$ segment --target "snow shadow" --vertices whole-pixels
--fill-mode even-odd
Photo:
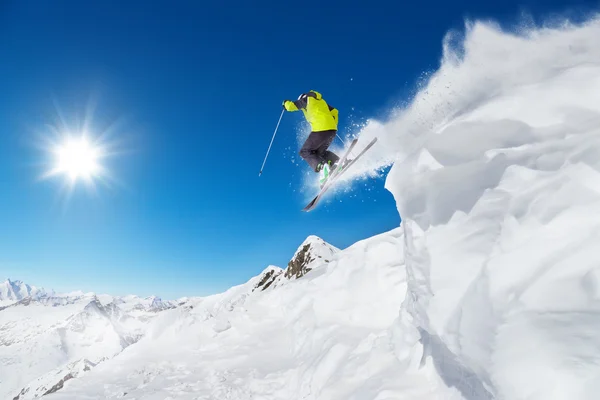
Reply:
[[[424,356],[430,355],[437,372],[447,386],[455,388],[461,393],[465,400],[492,400],[496,397],[487,390],[483,383],[475,373],[461,363],[438,336],[430,334],[422,328],[418,328],[424,349]]]

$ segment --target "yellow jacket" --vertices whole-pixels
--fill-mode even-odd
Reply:
[[[285,100],[283,106],[288,111],[295,111],[302,110],[306,119],[310,124],[313,132],[316,132],[332,130],[337,130],[338,118],[338,110],[326,103],[321,94],[313,90],[310,91],[310,92],[303,94],[295,101]]]

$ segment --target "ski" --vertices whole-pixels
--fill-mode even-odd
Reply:
[[[319,193],[302,211],[308,211],[313,208],[318,200],[320,194],[325,192],[330,182],[332,182],[339,171],[343,170],[348,156],[358,141],[358,139],[353,139],[348,148],[337,163],[342,167],[335,170],[332,175],[330,175],[325,183],[321,188]]]
[[[345,165],[344,164],[346,160],[348,155],[356,143],[358,139],[354,139],[350,146],[340,161],[340,168],[337,168],[334,172],[328,179],[315,198],[310,202],[307,205],[303,210],[307,212],[312,210],[334,182],[340,176],[370,148],[374,145],[378,138],[374,138],[357,156]]]
[[[342,167],[340,168],[336,168],[336,170],[328,177],[323,186],[321,189],[326,186],[328,182],[336,176],[338,172],[342,170],[345,166],[348,156],[351,152],[358,141],[358,139],[353,139],[347,149],[342,156],[338,161],[338,165]]]
[[[353,139],[347,149],[342,156],[338,161],[338,165],[341,167],[336,168],[330,176],[328,177],[323,185],[320,189],[323,189],[328,183],[330,181],[347,165],[347,160],[349,155],[358,141],[358,139]]]

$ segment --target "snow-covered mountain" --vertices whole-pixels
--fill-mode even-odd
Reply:
[[[25,284],[21,281],[12,281],[9,279],[4,280],[6,281],[0,283],[0,307],[12,304],[28,297],[36,299],[42,297],[53,294],[53,292],[47,293],[43,288],[39,288]]]
[[[83,376],[66,382],[63,389],[52,395],[55,399],[108,398],[171,398],[175,399],[326,398],[341,390],[349,399],[355,392],[359,398],[375,398],[381,390],[379,383],[391,389],[407,384],[415,377],[409,376],[399,379],[405,369],[390,350],[393,333],[388,328],[397,317],[406,289],[402,249],[402,230],[398,229],[339,250],[313,235],[303,242],[284,270],[271,266],[244,284],[232,288],[224,293],[203,298],[191,298],[178,307],[161,313],[144,338],[118,356],[99,365]],[[266,289],[261,283],[273,276],[276,281]],[[347,378],[361,374],[365,379],[352,381]]]
[[[60,391],[67,382],[84,375],[95,367],[119,354],[126,348],[137,342],[149,332],[155,334],[157,327],[151,324],[160,313],[178,306],[185,310],[197,308],[197,313],[204,307],[207,313],[218,315],[224,310],[230,311],[242,306],[254,290],[262,291],[268,288],[284,285],[329,262],[339,250],[316,236],[310,236],[300,246],[290,261],[286,270],[271,266],[255,278],[221,296],[220,302],[213,299],[183,299],[178,302],[165,301],[155,296],[143,298],[133,295],[120,297],[79,292],[59,294],[38,289],[19,281],[6,281],[2,297],[7,305],[0,309],[0,398],[11,398],[19,400],[31,399]],[[220,318],[208,319],[214,323],[213,331],[226,330],[230,325],[229,320]]]
[[[81,375],[96,365],[120,353],[123,349],[136,342],[144,335],[150,323],[162,311],[175,307],[174,303],[164,302],[158,297],[142,298],[135,296],[117,297],[78,292],[66,294],[57,294],[33,287],[19,281],[7,280],[3,286],[2,297],[5,305],[0,308],[0,398],[16,398],[23,400],[59,390],[66,381]]]
[[[291,280],[298,279],[302,277],[313,269],[330,262],[336,253],[341,251],[317,236],[311,235],[300,245],[289,262],[285,270],[275,266],[269,266],[260,274],[260,278],[254,289],[266,290],[270,287],[276,287]]]
[[[307,238],[300,246],[288,264],[284,276],[289,279],[294,278],[300,278],[313,269],[321,264],[328,263],[339,250],[327,243],[322,239],[313,235]]]
[[[120,307],[117,301],[104,302],[95,296],[66,300],[51,309],[51,300],[25,298],[0,312],[0,398],[50,393],[49,399],[337,399],[596,400],[600,391],[600,255],[598,244],[600,225],[600,18],[581,25],[524,30],[515,35],[488,24],[470,24],[462,42],[451,34],[445,40],[441,67],[423,82],[412,103],[394,113],[387,123],[373,121],[361,131],[359,144],[376,135],[379,143],[343,177],[348,181],[376,173],[381,166],[394,163],[385,181],[403,219],[400,227],[340,250],[313,236],[300,246],[285,270],[272,265],[247,282],[215,296],[182,299],[175,307],[162,309],[154,299],[145,301],[147,315],[156,317],[143,321],[129,315],[136,307]]]

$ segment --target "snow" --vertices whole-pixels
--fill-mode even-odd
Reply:
[[[28,297],[39,298],[53,293],[52,292],[48,293],[42,288],[37,288],[37,287],[28,285],[21,281],[12,281],[7,278],[4,282],[0,283],[0,307],[7,306]]]
[[[422,82],[412,102],[392,113],[389,121],[371,121],[360,133],[359,149],[377,135],[379,142],[343,177],[349,185],[393,163],[384,185],[394,195],[402,226],[340,250],[313,236],[301,244],[286,269],[270,266],[251,280],[212,297],[179,299],[177,305],[153,299],[102,297],[63,303],[46,313],[47,303],[16,304],[0,311],[0,340],[11,342],[0,349],[0,372],[2,391],[0,396],[18,394],[27,382],[35,382],[27,393],[41,393],[67,371],[77,371],[50,399],[395,399],[523,399],[596,399],[600,384],[600,204],[600,19],[590,19],[586,24],[524,29],[510,34],[489,23],[470,23],[463,41],[450,32],[446,38],[440,68]],[[79,359],[52,361],[65,356],[52,344],[55,321],[71,326],[69,344]],[[142,312],[149,319],[126,325],[122,313]],[[136,332],[136,340],[119,349],[115,338],[125,339],[123,332]],[[99,332],[105,332],[100,341],[106,352],[89,348]]]
[[[401,151],[387,178],[386,187],[395,195],[406,238],[408,293],[400,315],[420,332],[429,360],[447,384],[458,388],[464,398],[551,399],[595,399],[600,386],[600,306],[597,279],[600,273],[600,255],[596,245],[600,229],[600,92],[600,23],[597,19],[585,26],[527,32],[522,36],[507,35],[481,23],[473,26],[466,37],[464,61],[456,62],[456,53],[447,53],[441,69],[434,74],[415,102],[384,128],[400,134],[390,140],[404,141]],[[410,122],[417,114],[428,115],[429,127],[418,132]],[[449,93],[453,100],[443,105]]]
[[[19,394],[21,400],[45,393],[67,376],[72,379],[83,374],[82,366],[88,369],[118,354],[125,348],[140,339],[158,313],[174,306],[154,298],[141,299],[133,295],[124,298],[75,292],[68,294],[51,294],[18,281],[8,281],[12,290],[3,292],[3,297],[9,305],[0,308],[0,398],[12,398]],[[108,302],[103,305],[101,299]],[[23,297],[28,292],[31,296]],[[22,290],[14,290],[15,286]]]
[[[328,259],[331,259],[335,253],[339,251],[339,249],[326,242],[321,238],[314,235],[310,235],[305,240],[299,247],[292,258],[295,258],[302,249],[307,245],[311,247],[311,252],[315,258],[323,259],[324,261],[328,262]]]
[[[144,338],[117,357],[102,364],[81,378],[68,382],[63,390],[53,396],[58,399],[142,397],[188,399],[201,398],[238,399],[263,398],[331,398],[343,394],[344,398],[388,398],[404,385],[408,387],[415,377],[409,374],[399,380],[407,368],[391,353],[392,333],[388,328],[397,317],[406,287],[403,268],[402,233],[399,229],[371,238],[340,251],[316,237],[307,238],[306,243],[329,253],[327,263],[316,259],[308,265],[313,269],[300,279],[286,279],[277,286],[263,291],[253,290],[261,275],[220,295],[190,299],[182,306],[162,313]],[[431,392],[429,384],[412,390],[414,395]]]
[[[96,365],[88,360],[84,359],[69,364],[64,367],[58,368],[36,379],[26,387],[21,390],[14,398],[16,400],[22,400],[33,399],[48,395],[62,389],[67,381],[81,376],[96,366]]]

